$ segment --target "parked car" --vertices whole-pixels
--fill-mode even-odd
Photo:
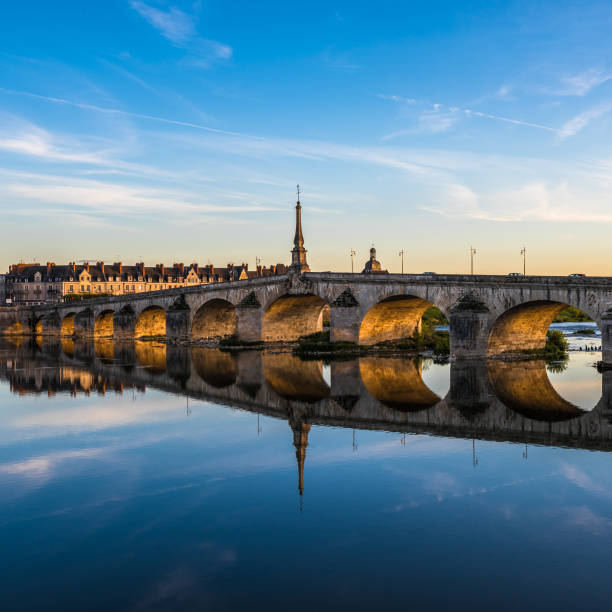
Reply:
[[[509,277],[523,277],[524,275],[523,273],[517,272],[512,272],[507,275]]]
[[[568,275],[569,278],[579,278],[586,277],[586,274],[582,273],[573,273]]]

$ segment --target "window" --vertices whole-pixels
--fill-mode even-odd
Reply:
[[[73,293],[74,291],[74,287],[75,286],[71,285],[69,287],[69,293]]]
[[[135,285],[132,285],[132,292],[135,292]]]
[[[87,291],[88,293],[91,292],[91,286],[88,285],[87,287]]]

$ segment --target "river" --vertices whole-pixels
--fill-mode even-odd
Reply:
[[[612,523],[612,474],[611,377],[593,367],[601,354],[596,351],[573,351],[560,368],[539,362],[481,362],[466,365],[420,360],[369,357],[342,362],[303,361],[281,352],[235,354],[146,343],[121,346],[110,343],[37,343],[28,341],[0,344],[0,525],[3,610],[284,610],[471,609],[608,610],[612,589],[609,575]],[[589,333],[578,342],[597,342]]]

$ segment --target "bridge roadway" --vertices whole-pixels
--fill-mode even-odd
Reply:
[[[56,336],[132,338],[157,336],[172,339],[200,340],[234,335],[242,341],[290,341],[322,329],[323,319],[328,311],[331,340],[352,342],[364,345],[410,337],[420,328],[421,317],[429,306],[437,306],[449,318],[451,354],[455,357],[477,357],[515,351],[542,348],[547,330],[556,313],[568,305],[577,307],[595,320],[602,330],[603,362],[612,364],[612,277],[519,277],[452,275],[358,274],[319,272],[268,277],[155,292],[90,299],[77,302],[0,309],[0,333]]]
[[[0,343],[0,376],[10,380],[13,391],[21,393],[100,392],[135,387],[143,390],[148,387],[286,420],[296,433],[313,424],[358,429],[381,430],[404,433],[423,433],[448,437],[470,438],[606,450],[612,450],[612,371],[603,372],[601,400],[589,411],[584,411],[562,398],[550,384],[543,361],[508,363],[498,360],[457,360],[450,365],[450,389],[443,399],[424,385],[419,364],[413,360],[371,357],[331,363],[331,384],[326,383],[320,361],[301,362],[289,353],[250,351],[235,353],[197,347],[191,348],[148,341],[120,342],[110,340],[57,342],[41,338]]]

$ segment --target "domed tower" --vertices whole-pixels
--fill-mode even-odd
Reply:
[[[382,270],[380,262],[376,258],[376,250],[374,246],[370,250],[370,259],[366,262],[362,273],[387,273],[387,270]]]

